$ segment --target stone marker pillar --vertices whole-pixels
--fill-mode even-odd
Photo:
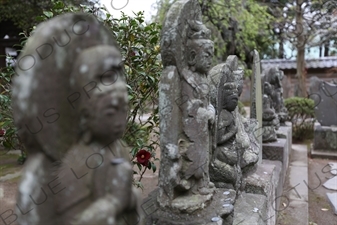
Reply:
[[[262,135],[263,131],[262,126],[262,91],[261,80],[260,61],[259,54],[257,50],[254,50],[253,55],[253,72],[251,80],[251,101],[250,118],[253,119],[257,119],[259,126],[257,130],[255,131],[255,135],[258,139],[258,141],[260,145],[259,160],[259,165],[262,161]]]

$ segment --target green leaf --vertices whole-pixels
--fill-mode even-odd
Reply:
[[[48,18],[52,18],[53,17],[53,13],[49,11],[44,11],[43,14]]]
[[[142,169],[141,164],[137,163],[137,166],[140,172]]]
[[[156,165],[155,164],[151,162],[151,164],[153,172],[154,174],[156,171]]]
[[[11,143],[7,140],[3,142],[3,146],[7,149],[11,149],[12,147]]]

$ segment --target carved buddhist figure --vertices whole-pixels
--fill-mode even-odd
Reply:
[[[183,156],[184,161],[183,164],[189,167],[182,171],[183,177],[187,180],[194,176],[193,182],[197,182],[197,185],[194,185],[195,191],[198,190],[200,194],[210,193],[207,190],[209,182],[208,178],[207,159],[209,152],[209,129],[214,121],[215,112],[214,108],[209,102],[209,95],[207,75],[210,68],[213,54],[213,42],[207,39],[209,34],[209,30],[197,21],[190,21],[190,26],[195,29],[190,34],[187,46],[188,68],[183,69],[182,95],[187,97],[189,101],[182,105],[183,109],[183,128],[187,139],[191,141],[191,142]]]
[[[273,108],[271,94],[272,96],[272,88],[269,82],[264,82],[263,87],[263,112],[262,116],[263,122],[263,133],[262,138],[263,142],[272,142],[277,140],[276,131],[278,128],[280,123],[279,122],[278,116]]]
[[[122,136],[126,126],[127,104],[127,90],[123,75],[123,68],[121,64],[121,55],[117,48],[103,45],[90,48],[82,52],[75,63],[71,80],[74,85],[74,89],[79,89],[92,81],[98,84],[91,93],[89,98],[82,98],[78,108],[80,118],[78,142],[68,151],[57,170],[57,174],[62,182],[66,183],[69,187],[60,193],[56,201],[57,216],[59,223],[79,224],[123,224],[138,223],[140,219],[138,209],[138,194],[132,184],[132,177],[133,173],[127,149],[117,140]],[[76,172],[76,176],[68,171]]]
[[[216,148],[212,157],[211,167],[211,177],[212,181],[216,182],[218,187],[225,187],[234,189],[238,188],[241,173],[240,160],[242,149],[236,149],[236,136],[238,132],[238,129],[235,111],[238,103],[238,86],[235,80],[234,74],[228,69],[223,75],[224,84],[219,87],[219,100],[218,107],[220,106],[217,125],[216,143]]]
[[[236,116],[237,120],[238,132],[236,136],[236,143],[238,151],[240,151],[241,157],[240,165],[243,174],[255,168],[255,166],[258,160],[259,154],[259,146],[258,141],[254,134],[254,130],[258,129],[258,124],[257,120],[252,118],[248,119],[242,116],[239,112],[238,106],[235,111]],[[242,93],[243,89],[243,85],[244,69],[239,69],[234,71],[233,72],[237,84],[238,90],[238,97],[240,97]]]
[[[13,106],[16,125],[22,128],[19,132],[29,154],[18,190],[16,212],[19,224],[51,225],[70,224],[142,224],[142,217],[139,211],[139,196],[132,185],[132,176],[133,172],[127,150],[119,140],[125,129],[127,106],[127,92],[119,48],[111,33],[91,15],[69,13],[54,18],[37,26],[33,36],[29,38],[25,47],[20,55],[16,71],[20,75],[15,78],[13,84]],[[62,45],[55,40],[65,41],[69,35],[69,43]],[[34,58],[34,65],[29,64],[32,58]],[[40,120],[41,128],[35,122]]]
[[[192,212],[202,207],[212,198],[215,189],[214,184],[209,181],[209,157],[211,145],[210,138],[210,131],[214,123],[215,109],[210,103],[209,96],[208,73],[211,67],[214,48],[213,43],[210,39],[210,31],[201,21],[200,9],[197,1],[179,1],[169,11],[163,29],[163,34],[161,40],[161,52],[163,63],[165,67],[161,77],[159,90],[160,132],[161,152],[161,164],[159,174],[159,188],[158,202],[162,208],[167,207],[182,212]],[[176,26],[175,23],[183,25]]]
[[[238,67],[238,61],[237,57],[232,55],[227,58],[226,63],[214,67],[210,73],[212,85],[212,89],[217,89],[212,91],[212,101],[217,105],[217,122],[214,133],[217,138],[212,140],[214,141],[212,159],[210,166],[211,180],[215,183],[217,187],[225,187],[238,191],[241,186],[242,173],[251,170],[258,161],[259,145],[252,131],[257,125],[255,121],[251,121],[246,119],[240,114],[237,106],[239,97],[241,95],[243,87],[243,76],[244,70]]]
[[[284,104],[283,96],[283,92],[282,81],[284,75],[283,71],[279,70],[278,67],[273,67],[268,69],[264,78],[264,82],[268,82],[271,86],[270,96],[272,100],[272,105],[275,111],[275,112],[278,116],[280,122],[282,125],[286,121],[288,117],[288,113],[286,108]]]

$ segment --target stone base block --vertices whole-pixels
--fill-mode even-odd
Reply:
[[[277,213],[280,206],[280,200],[279,196],[282,196],[283,185],[283,181],[282,179],[283,175],[282,170],[282,163],[278,161],[264,160],[263,159],[262,164],[258,165],[255,172],[246,176],[243,180],[245,187],[245,192],[253,194],[262,195],[266,197],[267,205],[266,212],[263,212],[266,216],[265,224],[270,225],[275,225],[276,223]]]
[[[287,139],[288,146],[289,152],[288,151],[289,156],[291,154],[292,146],[292,126],[290,122],[290,125],[280,126],[278,130],[276,130],[277,138]]]
[[[278,137],[277,141],[268,143],[263,143],[262,148],[262,157],[263,159],[272,160],[276,160],[282,162],[282,183],[284,183],[286,172],[288,167],[289,159],[289,149],[287,141],[287,139],[279,138]]]
[[[268,201],[266,196],[258,194],[246,193],[242,193],[238,198],[235,204],[234,211],[234,219],[233,224],[248,225],[266,225],[268,220],[267,213]]]
[[[313,145],[311,151],[311,155],[314,156],[318,156],[332,158],[336,158],[337,156],[337,126],[329,126],[331,127],[326,126],[322,126],[318,123],[315,123],[314,130],[314,140]]]
[[[335,214],[337,215],[337,192],[333,192],[335,193],[327,193],[327,196],[330,203]]]
[[[189,213],[188,212],[184,213],[179,212],[173,209],[159,207],[159,205],[157,201],[157,197],[159,193],[159,188],[149,194],[149,196],[143,202],[141,206],[143,212],[146,217],[146,225],[232,225],[233,223],[234,209],[233,205],[236,197],[236,191],[229,189],[217,188],[215,191],[211,200],[206,204],[202,205],[199,209]],[[180,197],[180,203],[184,197]],[[188,201],[189,197],[185,199]]]
[[[333,159],[337,160],[337,152],[326,151],[322,150],[314,150],[313,145],[314,144],[311,144],[310,151],[310,157],[313,158],[324,158]]]

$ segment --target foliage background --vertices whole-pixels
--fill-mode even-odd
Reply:
[[[284,102],[288,112],[289,119],[292,123],[292,127],[293,139],[296,141],[302,141],[308,139],[312,139],[314,132],[315,114],[314,109],[315,105],[314,100],[307,98],[296,97],[292,97],[284,100]]]

